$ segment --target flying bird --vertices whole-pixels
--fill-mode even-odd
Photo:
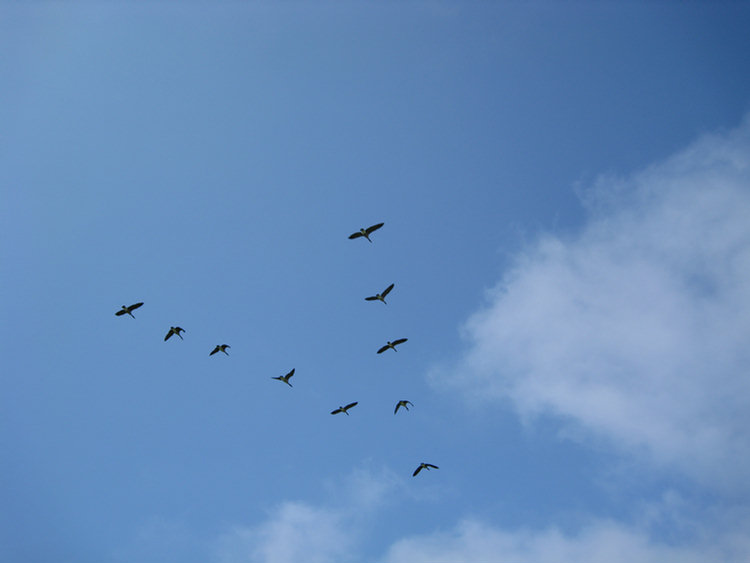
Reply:
[[[389,341],[376,352],[380,354],[389,349],[389,348],[394,350],[394,352],[398,350],[394,347],[405,342],[409,339],[406,338],[401,338],[403,339],[398,339],[394,341],[393,342]]]
[[[295,371],[295,369],[293,369],[285,375],[284,376],[280,376],[272,377],[272,379],[274,379],[282,381],[291,387],[292,387],[291,383],[289,383],[289,379],[294,375]]]
[[[334,415],[342,412],[348,415],[348,409],[352,408],[358,404],[358,402],[354,402],[349,404],[344,407],[341,406],[335,410],[330,413]]]
[[[362,228],[357,232],[351,234],[348,238],[351,239],[355,239],[360,237],[364,237],[370,242],[372,242],[368,235],[372,234],[375,231],[381,228],[384,224],[382,222],[371,226],[367,228]]]
[[[220,344],[222,345],[217,345],[209,355],[213,355],[219,352],[222,352],[228,355],[228,351],[227,353],[226,350],[227,348],[231,348],[232,347],[226,344]]]
[[[422,462],[416,469],[413,474],[413,476],[415,476],[423,469],[431,470],[430,469],[430,468],[439,469],[438,467],[432,464]]]
[[[394,287],[394,284],[392,283],[381,293],[377,293],[376,295],[367,297],[364,299],[367,301],[373,301],[378,300],[386,304],[385,298],[388,294]]]
[[[397,404],[394,411],[394,415],[396,414],[400,407],[402,407],[408,411],[409,411],[409,409],[407,405],[413,405],[410,401],[406,400],[399,400]]]
[[[180,333],[185,331],[184,330],[184,329],[180,327],[170,327],[169,331],[164,338],[164,341],[167,341],[171,336],[175,334],[181,338],[182,340],[183,338]]]
[[[136,318],[132,315],[132,311],[140,307],[145,303],[140,302],[127,306],[123,305],[121,309],[114,314],[117,316],[121,316],[127,314],[134,318]]]

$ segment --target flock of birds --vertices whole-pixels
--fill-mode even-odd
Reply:
[[[365,238],[371,243],[370,235],[377,230],[384,226],[382,222],[366,228],[362,228],[348,237],[350,239]],[[365,298],[366,301],[380,301],[386,305],[385,297],[395,288],[393,282],[380,293]],[[376,351],[380,354],[390,349],[397,353],[396,346],[407,342],[408,338],[401,338],[388,342]],[[133,311],[144,305],[143,301],[127,306],[123,305],[120,310],[115,313],[116,316],[130,315],[134,319]],[[165,342],[175,335],[184,340],[181,333],[186,331],[178,326],[171,326],[164,338]],[[340,406],[331,412],[332,415],[343,413],[349,416],[348,410],[359,404],[355,401],[344,406]],[[271,378],[285,383],[291,387],[293,387],[289,380],[294,376],[295,368],[284,375]],[[229,356],[227,349],[232,347],[226,344],[219,344],[210,352],[209,356],[222,352]],[[408,405],[414,406],[409,400],[398,400],[394,410],[394,416],[401,407],[409,411]],[[422,462],[413,473],[414,477],[423,469],[439,469],[436,465]]]

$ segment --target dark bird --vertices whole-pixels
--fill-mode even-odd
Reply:
[[[330,413],[334,415],[342,412],[348,415],[348,409],[352,408],[358,404],[358,402],[354,402],[349,404],[344,407],[341,406],[335,410]]]
[[[170,327],[170,329],[166,335],[163,341],[167,341],[171,336],[175,334],[181,338],[182,340],[183,338],[180,333],[185,331],[184,330],[184,329],[180,327]]]
[[[423,469],[431,470],[430,469],[430,468],[439,469],[438,467],[432,464],[422,462],[416,469],[413,474],[413,476],[415,476]]]
[[[400,407],[402,407],[409,411],[409,409],[407,405],[413,405],[410,401],[406,400],[399,400],[397,404],[394,411],[394,415],[396,414]]]
[[[386,304],[385,298],[388,294],[394,287],[394,284],[390,284],[382,293],[377,293],[376,295],[364,298],[367,301],[373,301],[378,300]]]
[[[289,383],[289,379],[294,375],[295,371],[295,369],[293,369],[285,375],[284,376],[280,376],[272,377],[272,379],[274,379],[282,381],[291,387],[292,387],[291,383]]]
[[[401,338],[403,339],[398,339],[394,341],[393,342],[389,341],[382,347],[377,351],[378,355],[382,353],[388,349],[394,349],[392,350],[397,351],[395,347],[396,346],[403,343],[407,341],[407,338]]]
[[[124,304],[121,309],[114,314],[117,316],[121,316],[127,314],[134,318],[136,318],[132,315],[132,311],[140,307],[145,303],[139,302],[126,307]]]
[[[219,352],[222,352],[228,355],[228,351],[227,353],[226,350],[227,348],[231,348],[231,346],[224,344],[220,345],[217,345],[209,355],[213,355]]]
[[[364,237],[370,242],[372,242],[368,235],[372,234],[375,231],[381,228],[385,223],[379,223],[366,228],[362,228],[357,232],[351,234],[348,238],[351,239],[355,239],[360,237]]]

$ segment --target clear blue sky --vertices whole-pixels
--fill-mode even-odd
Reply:
[[[348,3],[180,2],[36,3],[2,2],[0,8],[0,448],[0,562],[152,563],[335,562],[737,562],[750,560],[750,378],[750,288],[750,3]],[[372,242],[346,238],[355,230],[383,221]],[[395,283],[387,305],[363,300]],[[396,352],[375,353],[387,340],[409,338]],[[134,318],[113,315],[121,306],[141,301]],[[295,368],[292,388],[272,379]],[[175,325],[185,328],[184,339],[163,337]],[[400,398],[412,401],[411,411],[392,412]],[[229,356],[208,353],[222,342],[230,345]],[[411,477],[421,461],[440,467]],[[355,400],[349,416],[328,413]]]

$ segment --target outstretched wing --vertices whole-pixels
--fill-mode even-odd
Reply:
[[[128,311],[125,309],[121,309],[115,313],[116,316],[120,316],[126,314]]]
[[[377,296],[370,296],[365,298],[366,301],[373,301],[378,299]],[[115,313],[118,314],[123,314],[121,313]]]
[[[294,375],[296,367],[295,369],[294,367],[291,371],[284,376],[285,379],[289,379],[290,378]]]
[[[382,297],[386,297],[390,291],[394,288],[394,284],[392,283],[385,289],[381,295]]]
[[[349,404],[344,407],[344,410],[347,410],[357,405],[358,403],[359,402],[354,402]]]
[[[385,223],[379,223],[369,227],[365,230],[368,235],[377,230],[381,228],[384,224]]]
[[[421,465],[414,471],[413,476],[415,476],[422,470],[423,466]]]
[[[330,414],[334,415],[340,413],[340,412],[344,412],[341,408],[337,408],[337,409],[333,411],[332,410]]]
[[[360,232],[357,232],[353,233],[347,238],[351,239],[355,239],[363,236],[364,235]]]
[[[409,339],[405,338],[401,338],[403,339],[398,339],[392,342],[393,346],[401,344],[407,341]]]
[[[173,334],[173,332],[170,328],[170,330],[166,335],[164,339],[164,341],[167,341]]]
[[[425,465],[428,467],[436,469],[439,469],[439,467],[435,465],[427,463]]]
[[[127,308],[131,311],[137,309],[143,305],[145,303],[141,302],[139,302],[134,304]]]
[[[382,347],[377,351],[377,354],[380,354],[388,349],[389,347],[390,346],[386,345]]]
[[[209,355],[211,355],[215,354],[220,351],[221,347],[217,345],[214,349]]]
[[[395,408],[394,413],[395,414],[397,413],[398,409],[402,406],[401,402],[398,402]]]

